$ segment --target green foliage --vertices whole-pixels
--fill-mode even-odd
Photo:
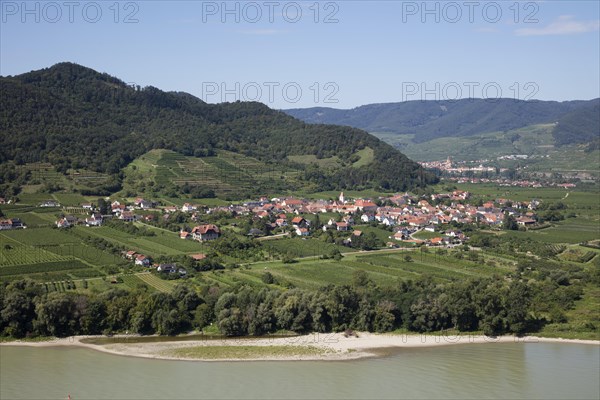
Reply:
[[[562,116],[558,121],[553,133],[557,144],[562,145],[574,143],[578,143],[595,142],[596,147],[598,144],[598,132],[600,132],[600,98],[586,103],[581,107]]]
[[[275,279],[271,273],[270,272],[266,272],[262,275],[261,280],[266,284],[271,284],[275,283]]]
[[[60,173],[79,168],[112,175],[104,185],[95,189],[98,194],[104,195],[121,190],[122,181],[121,170],[138,157],[153,149],[167,149],[184,156],[202,156],[226,173],[226,178],[236,179],[244,173],[244,168],[212,156],[219,149],[255,158],[272,166],[271,178],[278,177],[280,164],[302,170],[302,165],[287,161],[286,156],[313,154],[320,158],[336,156],[343,160],[368,147],[373,150],[372,162],[355,169],[350,165],[328,170],[307,166],[302,180],[305,186],[323,190],[328,189],[378,187],[388,190],[404,190],[436,182],[435,178],[395,149],[363,131],[346,127],[326,125],[308,125],[258,103],[229,103],[210,105],[188,94],[163,92],[151,86],[138,90],[111,76],[72,63],[62,63],[49,68],[13,77],[0,77],[0,90],[4,112],[0,124],[0,135],[3,145],[0,151],[0,164],[13,161],[15,165],[42,161],[51,163]],[[180,189],[168,183],[173,172],[167,168],[163,170],[165,180],[155,182],[163,186],[162,192],[177,195]],[[14,184],[4,192],[18,190]],[[6,174],[16,173],[8,167]]]

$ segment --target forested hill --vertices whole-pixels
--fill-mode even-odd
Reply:
[[[414,134],[414,142],[423,142],[442,137],[460,137],[492,132],[501,132],[536,124],[560,122],[553,133],[557,144],[583,143],[588,142],[599,135],[600,129],[599,99],[587,101],[568,101],[564,102],[546,101],[525,101],[510,99],[464,99],[455,101],[411,101],[396,103],[370,104],[348,110],[327,108],[290,109],[285,112],[308,123],[327,123],[351,126],[373,132],[386,132],[400,134]]]
[[[272,163],[290,163],[288,156],[314,155],[318,159],[336,156],[341,160],[348,160],[357,152],[367,147],[373,149],[373,160],[357,169],[348,162],[336,169],[309,171],[304,175],[307,180],[336,182],[341,187],[383,187],[393,190],[404,190],[433,181],[434,177],[424,172],[418,165],[390,146],[361,130],[341,126],[307,124],[259,103],[241,102],[210,105],[189,94],[165,92],[153,87],[132,87],[113,77],[76,64],[61,63],[49,68],[16,76],[0,77],[0,100],[1,106],[0,129],[0,163],[12,162],[19,164],[43,161],[51,163],[63,172],[73,168],[82,168],[116,175],[135,158],[153,149],[168,149],[190,156],[209,156],[220,150],[231,151]],[[296,163],[295,168],[311,168]]]

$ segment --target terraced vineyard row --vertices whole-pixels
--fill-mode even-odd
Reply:
[[[136,275],[140,280],[157,290],[161,292],[169,292],[173,290],[174,285],[173,281],[169,281],[163,280],[150,273],[142,273]]]
[[[46,250],[40,247],[18,245],[16,246],[10,246],[9,248],[3,247],[0,248],[0,268],[8,266],[40,263],[64,261],[71,259],[66,256],[62,256]]]
[[[53,262],[30,264],[0,267],[0,277],[14,275],[26,275],[50,272],[59,272],[81,269],[88,269],[89,266],[77,260],[67,261]]]
[[[187,183],[193,186],[198,185],[220,192],[236,192],[240,190],[250,189],[265,183],[270,184],[279,181],[282,176],[288,176],[299,172],[278,166],[267,164],[253,158],[225,151],[219,151],[217,156],[201,157],[189,157],[170,151],[162,151],[151,156],[155,157],[160,156],[153,165],[155,180],[158,184],[165,185],[173,184],[182,185]],[[150,161],[149,153],[143,156],[146,166]]]

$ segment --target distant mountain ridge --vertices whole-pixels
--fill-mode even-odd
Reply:
[[[396,103],[369,104],[351,109],[339,109],[320,107],[283,110],[288,114],[309,123],[324,123],[351,126],[371,132],[384,132],[398,134],[413,134],[415,144],[443,137],[460,137],[492,132],[501,132],[521,128],[529,125],[559,122],[553,134],[557,144],[585,143],[595,140],[600,134],[600,98],[587,101],[567,101],[563,102],[534,100],[526,101],[511,99],[465,99],[453,101],[411,101]]]
[[[318,188],[382,188],[388,190],[404,190],[434,182],[436,178],[388,144],[361,130],[331,125],[310,125],[256,102],[208,104],[189,94],[165,92],[153,87],[135,88],[110,75],[73,63],[60,63],[49,68],[9,77],[0,77],[0,164],[22,164],[36,162],[49,162],[61,172],[80,168],[119,176],[122,169],[135,159],[153,149],[168,149],[187,156],[214,156],[218,150],[237,153],[275,165],[289,165],[299,172],[296,182],[310,182]],[[341,161],[330,168],[318,168],[314,164],[293,162],[288,156],[308,156],[320,159],[334,158]],[[351,166],[357,159],[357,153],[366,148],[373,149],[373,158],[359,168]]]

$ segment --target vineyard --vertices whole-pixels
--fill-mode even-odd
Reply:
[[[274,253],[278,252],[282,254],[288,254],[295,258],[300,257],[320,256],[328,254],[337,249],[341,252],[348,252],[354,250],[350,248],[336,245],[332,243],[326,243],[320,240],[307,238],[308,239],[296,238],[291,239],[283,239],[267,241],[262,241],[263,245],[267,250]]]
[[[167,186],[173,184],[180,186],[187,184],[211,189],[220,194],[229,193],[238,193],[242,191],[255,189],[260,186],[272,187],[275,182],[291,178],[299,172],[286,167],[278,166],[265,163],[253,158],[226,151],[219,151],[216,156],[202,157],[189,157],[172,151],[162,150],[157,150],[147,153],[134,161],[135,169],[135,173],[140,174],[147,178],[152,178],[157,184]],[[132,174],[134,170],[126,170]]]
[[[233,287],[238,284],[247,284],[252,286],[263,285],[261,277],[267,271],[273,275],[280,286],[286,287],[290,284],[296,287],[311,289],[317,289],[329,284],[350,284],[356,271],[365,271],[370,279],[382,286],[393,285],[402,280],[414,280],[426,274],[438,282],[476,277],[505,276],[515,270],[510,261],[502,262],[498,256],[485,255],[486,260],[494,259],[497,266],[493,267],[480,261],[460,260],[450,254],[444,255],[408,250],[390,250],[385,252],[369,253],[346,253],[341,260],[305,259],[295,263],[287,264],[280,262],[263,262],[251,264],[242,268],[202,274],[202,279],[210,282]]]
[[[66,261],[70,258],[62,256],[38,246],[39,247],[20,245],[2,245],[0,248],[0,266],[4,267],[5,266],[40,263]]]
[[[51,272],[60,272],[88,268],[90,267],[77,260],[73,260],[69,261],[51,262],[43,263],[29,264],[0,267],[0,277],[14,275],[26,275],[30,276],[33,274],[37,274]]]
[[[187,241],[179,239],[177,234],[158,230],[156,230],[157,236],[137,237],[110,227],[103,226],[92,229],[80,227],[73,229],[74,234],[83,237],[96,237],[104,239],[120,247],[124,247],[150,256],[167,255],[176,255],[185,252],[199,252],[202,246],[197,242]]]
[[[137,278],[151,287],[161,292],[168,292],[172,291],[172,290],[175,285],[174,281],[170,281],[164,280],[150,273],[142,273],[135,276],[138,277]]]

